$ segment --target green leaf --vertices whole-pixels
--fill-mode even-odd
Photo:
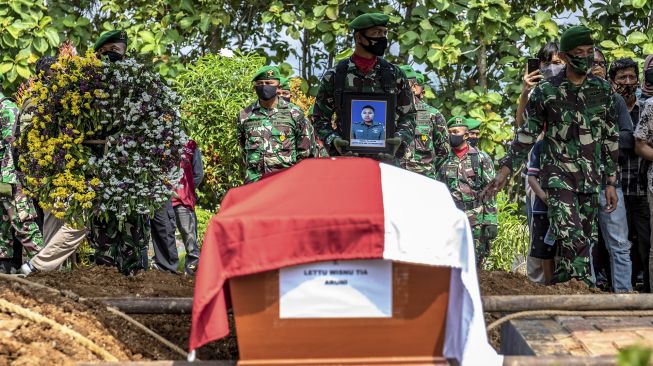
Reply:
[[[316,28],[317,24],[316,20],[306,19],[303,21],[303,26],[308,30],[312,30]]]
[[[337,6],[328,6],[326,10],[326,14],[328,18],[332,20],[336,20],[338,15],[338,10]]]
[[[614,49],[619,47],[617,44],[610,40],[606,40],[600,43],[601,47],[608,49]]]
[[[316,16],[314,17],[320,18],[324,16],[326,12],[328,5],[322,5],[318,6],[313,9],[313,14]]]
[[[497,93],[488,93],[487,96],[487,100],[491,103],[498,106],[499,104],[500,106],[503,100],[503,99],[501,95]]]
[[[156,45],[153,43],[147,43],[149,44],[145,44],[140,50],[141,53],[148,53],[154,51]]]
[[[639,9],[643,8],[648,0],[632,0],[632,6],[635,8]]]
[[[526,28],[530,26],[535,24],[535,23],[532,18],[531,18],[527,16],[523,16],[516,22],[516,26],[519,28]]]
[[[32,45],[33,45],[35,50],[40,53],[42,54],[46,52],[48,48],[48,46],[47,42],[44,38],[36,37],[38,38],[34,38]]]
[[[58,47],[60,42],[59,34],[58,33],[56,29],[52,28],[47,28],[45,31],[45,36],[48,41],[49,45],[53,47]]]
[[[189,13],[194,14],[195,12],[195,10],[192,4],[191,0],[181,0],[180,5],[180,9],[187,11]],[[161,73],[164,74],[166,73]]]
[[[13,68],[14,64],[9,62],[5,62],[0,64],[0,74],[5,74],[10,70]]]
[[[193,23],[195,19],[194,17],[185,17],[179,22],[179,26],[184,30],[190,27]]]
[[[154,34],[150,31],[149,30],[145,30],[140,32],[139,31],[139,36],[142,38],[145,43],[151,43],[155,42],[155,38]]]
[[[425,56],[428,48],[422,45],[416,45],[412,50],[412,54],[418,59],[423,59]]]
[[[21,76],[23,78],[28,79],[31,75],[30,69],[28,67],[20,65],[16,65],[16,71],[20,77]]]
[[[630,33],[627,38],[627,43],[637,45],[647,41],[648,37],[643,33],[639,31],[635,31],[631,33]]]
[[[351,48],[349,48],[339,53],[335,56],[335,59],[337,62],[345,59],[351,57],[353,53],[353,49]]]
[[[405,42],[406,45],[412,45],[419,37],[419,36],[416,32],[412,31],[407,31],[409,32],[406,32],[401,36],[401,40]]]
[[[651,54],[653,54],[653,43],[647,43],[642,46],[642,53],[646,55]]]
[[[27,60],[31,55],[32,53],[30,48],[27,48],[23,49],[16,55],[15,60],[16,62],[21,61]]]
[[[211,18],[210,16],[206,14],[202,14],[200,18],[199,28],[202,33],[206,33],[208,31],[211,24]]]
[[[428,19],[425,19],[420,22],[420,27],[424,30],[428,30],[433,29],[433,28]]]
[[[13,24],[5,28],[5,29],[9,34],[12,38],[16,39],[20,38],[21,30]]]
[[[18,75],[16,69],[15,64],[10,71],[6,74],[7,80],[10,82],[14,82],[17,78]]]
[[[285,12],[281,14],[281,19],[284,23],[288,24],[292,24],[295,20],[295,14],[291,12]]]
[[[268,11],[264,11],[261,17],[261,21],[264,23],[270,23],[274,18],[274,14]]]
[[[550,20],[551,18],[551,14],[545,11],[541,11],[540,9],[535,15],[535,19],[537,23],[541,23],[547,20]]]

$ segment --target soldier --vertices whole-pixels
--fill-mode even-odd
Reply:
[[[353,36],[356,43],[354,53],[351,58],[342,61],[333,69],[327,71],[321,79],[314,108],[313,119],[318,138],[325,143],[331,155],[341,155],[352,154],[348,151],[350,144],[342,136],[349,136],[348,131],[343,131],[344,103],[343,93],[349,92],[377,94],[382,93],[396,96],[395,135],[386,139],[385,143],[390,148],[389,153],[379,153],[375,158],[397,163],[397,157],[402,156],[413,141],[414,135],[416,113],[411,90],[403,71],[381,58],[387,46],[387,26],[389,19],[387,15],[379,13],[372,13],[359,16],[348,25],[354,32]],[[332,126],[332,117],[336,113],[336,124]]]
[[[2,135],[0,142],[0,195],[2,220],[0,224],[0,256],[2,267],[0,271],[10,273],[14,247],[13,242],[12,229],[30,258],[43,248],[43,237],[36,222],[37,214],[32,202],[24,193],[16,167],[17,159],[16,152],[12,145],[16,138],[18,109],[15,103],[0,93],[0,130]]]
[[[255,74],[252,80],[254,89],[258,97],[257,101],[240,112],[237,118],[237,125],[238,139],[246,168],[245,173],[245,183],[258,181],[264,174],[269,173],[292,166],[302,159],[317,155],[314,133],[312,126],[306,119],[302,110],[294,104],[287,102],[278,96],[281,76],[277,67],[271,66],[266,66],[259,69]]]
[[[496,235],[496,221],[484,219],[485,207],[479,195],[494,177],[495,173],[492,160],[485,154],[480,153],[476,148],[472,147],[467,143],[468,137],[468,129],[465,118],[457,116],[452,118],[448,121],[449,141],[452,149],[449,153],[448,157],[439,171],[438,180],[445,183],[448,187],[457,207],[465,212],[467,216],[473,231],[477,266],[480,268],[490,252],[490,242]]]
[[[115,265],[119,271],[126,275],[135,275],[138,271],[148,269],[147,251],[150,235],[150,223],[147,215],[131,214],[127,218],[123,228],[118,227],[118,220],[110,217],[107,222],[93,219],[90,226],[89,243],[96,249],[94,259],[97,264],[106,265]],[[128,40],[125,30],[113,30],[102,34],[94,45],[95,52],[107,58],[109,62],[115,62],[123,59],[128,45]],[[172,217],[167,221],[174,224],[174,211]],[[102,149],[94,149],[99,154],[103,154]]]
[[[560,56],[566,64],[565,69],[557,75],[541,82],[534,88],[527,105],[528,120],[517,133],[510,151],[501,163],[501,169],[483,196],[493,196],[505,183],[511,171],[519,170],[541,131],[545,131],[541,160],[540,183],[548,198],[548,214],[552,239],[558,240],[561,259],[556,265],[553,282],[565,282],[575,277],[593,287],[594,279],[590,269],[591,258],[590,250],[598,241],[597,225],[598,197],[603,173],[606,179],[606,212],[612,212],[616,207],[618,198],[615,187],[618,150],[617,114],[611,88],[607,81],[587,74],[595,54],[590,30],[583,26],[573,26],[563,33],[560,42]]]
[[[423,75],[418,74],[411,66],[405,65],[400,67],[405,73],[414,96],[414,102],[417,110],[415,135],[413,141],[407,149],[401,162],[401,166],[406,169],[432,178],[436,177],[437,173],[449,154],[449,145],[447,141],[448,132],[446,122],[442,114],[435,108],[428,105],[422,100],[424,93],[424,80]]]
[[[495,198],[483,200],[483,212],[482,219],[478,219],[482,228],[480,241],[490,248],[490,242],[497,236],[498,232],[497,202]],[[493,159],[485,152],[478,147],[478,143],[480,136],[480,128],[481,122],[473,118],[469,118],[465,121],[468,128],[468,141],[469,145],[476,149],[481,156],[482,154],[482,160],[491,162],[492,172],[492,179],[495,175]]]
[[[123,30],[113,30],[102,33],[94,45],[94,50],[98,55],[106,57],[111,62],[121,61],[124,57],[127,49],[128,39],[126,32]]]
[[[290,89],[289,83],[289,79],[281,76],[280,83],[279,97],[289,103],[291,103],[291,99],[292,95]]]

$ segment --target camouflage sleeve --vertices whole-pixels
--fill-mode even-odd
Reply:
[[[397,98],[397,104],[396,108],[397,118],[395,136],[401,138],[403,143],[401,151],[410,146],[414,138],[416,123],[416,116],[417,114],[412,91],[407,80],[404,72],[397,67],[396,66],[397,78],[397,87],[399,91]]]
[[[316,143],[314,137],[313,127],[305,117],[303,111],[299,110],[297,123],[294,131],[296,144],[297,158],[298,161],[304,159],[304,158],[317,157]]]
[[[318,88],[318,91],[313,109],[313,113],[312,118],[317,137],[326,145],[327,149],[331,147],[332,142],[335,138],[340,137],[338,133],[333,127],[331,123],[332,118],[335,111],[334,80],[335,74],[335,70],[330,70],[325,73],[320,81]]]
[[[16,121],[16,117],[18,113],[18,110],[14,104],[5,101],[2,105],[2,111],[0,116],[1,120],[2,147],[10,146],[14,139],[13,132]]]
[[[446,160],[450,150],[450,146],[448,142],[448,131],[445,118],[436,108],[432,108],[433,124],[434,124],[433,133],[434,154],[435,153],[434,163],[436,171],[440,171],[439,170]]]
[[[240,113],[236,118],[236,122],[235,120],[236,125],[237,139],[240,149],[242,159],[245,164],[247,163],[246,157],[245,146],[245,140],[246,136],[243,125],[240,121]]]
[[[618,118],[617,113],[616,103],[614,95],[611,95],[608,99],[608,103],[605,121],[602,127],[603,131],[602,132],[603,139],[602,144],[602,157],[604,168],[605,176],[612,176],[616,174],[619,151],[619,131],[617,121]]]
[[[534,88],[527,103],[527,109],[528,119],[517,132],[510,148],[505,158],[501,161],[500,165],[510,168],[513,172],[519,170],[523,164],[527,159],[529,152],[535,143],[540,132],[543,130],[545,118],[545,108],[544,101],[543,84],[541,83]]]
[[[483,223],[486,225],[498,225],[497,210],[497,202],[495,197],[491,199],[487,200],[483,203]],[[495,172],[494,163],[491,157],[485,152],[481,152],[482,168],[483,170],[482,175],[483,189],[495,176]]]

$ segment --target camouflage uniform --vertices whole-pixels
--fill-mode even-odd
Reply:
[[[332,124],[332,117],[336,111],[335,78],[337,69],[333,68],[327,71],[321,79],[314,107],[313,120],[317,136],[327,146],[331,155],[337,155],[332,143],[337,138],[350,135],[342,130],[341,116],[337,116],[335,128]],[[414,137],[416,112],[413,100],[413,94],[403,71],[396,66],[390,64],[394,77],[393,89],[389,91],[397,96],[395,118],[395,137],[401,138],[402,144],[399,151],[402,155],[405,150],[412,142]],[[365,75],[358,69],[350,58],[347,67],[343,92],[372,93],[385,93],[383,86],[381,62],[378,61],[372,70]]]
[[[575,277],[593,285],[593,279],[590,269],[590,248],[598,242],[597,222],[598,198],[602,175],[611,176],[615,174],[618,155],[618,144],[617,113],[610,85],[603,79],[590,76],[579,86],[569,82],[565,71],[540,83],[533,90],[527,106],[528,120],[517,133],[510,151],[501,164],[515,171],[520,169],[539,133],[545,131],[541,159],[540,184],[548,195],[550,231],[558,241],[561,259],[556,266],[553,282],[563,282]]]
[[[442,114],[435,108],[430,106],[423,101],[417,101],[416,106],[417,113],[416,122],[415,136],[409,147],[406,151],[401,162],[401,166],[406,169],[432,178],[436,177],[437,173],[447,158],[450,150],[447,138],[448,134],[446,122]]]
[[[94,258],[96,264],[105,265],[115,265],[121,273],[128,275],[133,274],[140,270],[147,269],[147,251],[150,235],[150,224],[147,215],[135,215],[127,218],[123,228],[118,228],[118,221],[115,219],[111,219],[107,222],[95,220],[90,224],[91,235],[89,235],[89,241],[95,250]]]
[[[494,164],[491,158],[486,154],[479,151],[473,147],[469,146],[469,150],[461,159],[451,150],[447,158],[438,173],[438,180],[445,183],[449,189],[457,207],[465,212],[472,228],[474,239],[477,265],[481,266],[485,258],[489,255],[491,240],[495,238],[497,233],[496,210],[488,211],[487,206],[481,200],[479,196],[488,184],[495,176]],[[493,212],[494,220],[490,217]]]
[[[1,129],[2,139],[0,143],[0,154],[1,158],[0,173],[2,183],[11,185],[12,197],[0,197],[2,204],[2,222],[0,222],[0,258],[11,258],[13,254],[13,238],[11,230],[13,228],[16,236],[20,241],[30,258],[43,248],[43,237],[36,222],[37,213],[32,202],[24,193],[16,168],[12,146],[16,138],[18,107],[11,101],[6,99],[1,102]],[[0,98],[4,97],[0,93]]]
[[[263,174],[272,172],[292,166],[302,159],[317,155],[317,149],[312,125],[307,121],[302,110],[297,106],[278,97],[278,103],[273,109],[268,110],[261,106],[258,101],[240,112],[237,121],[238,138],[246,168],[245,175],[245,183],[258,181]]]

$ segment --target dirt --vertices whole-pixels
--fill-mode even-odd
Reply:
[[[482,296],[499,295],[566,295],[589,294],[599,294],[604,292],[598,289],[592,289],[582,282],[574,280],[564,283],[548,286],[532,283],[525,275],[507,272],[497,271],[484,271],[480,273],[480,288]]]
[[[100,304],[84,304],[58,294],[6,281],[0,284],[0,297],[14,305],[30,310],[74,330],[122,361],[133,360],[180,359],[181,357],[124,320],[110,313]],[[46,324],[38,323],[4,309],[0,313],[0,365],[41,365],[46,358],[51,365],[67,365],[75,361],[102,361],[100,357],[68,336],[63,334]]]
[[[101,304],[91,308],[68,299],[53,299],[52,295],[21,289],[23,295],[9,295],[18,297],[20,301],[52,313],[55,317],[72,322],[83,331],[99,339],[122,360],[177,359],[182,358],[134,327],[104,310]],[[40,273],[28,279],[60,290],[70,291],[82,297],[193,297],[194,278],[186,276],[153,270],[141,273],[133,277],[125,277],[114,268],[99,266],[66,272]],[[83,347],[71,345],[71,341],[60,341],[61,336],[44,326],[35,325],[0,312],[0,359],[7,354],[12,364],[25,365],[46,355],[57,365],[72,361],[97,360],[96,356]],[[561,295],[602,293],[596,289],[591,289],[581,282],[574,281],[549,287],[531,283],[525,275],[498,271],[480,273],[481,296],[498,295]],[[155,332],[183,349],[187,349],[191,323],[191,315],[132,315],[135,319]],[[203,359],[238,359],[238,352],[232,317],[230,320],[232,336],[206,345],[198,350],[198,358]],[[499,328],[489,333],[490,342],[498,351],[501,343]],[[4,332],[19,335],[18,339],[11,337],[11,344],[5,344]],[[501,314],[486,314],[486,325],[499,318]]]
[[[123,276],[115,267],[103,266],[96,266],[88,268],[79,268],[71,271],[63,272],[38,273],[29,277],[30,281],[37,282],[61,290],[67,290],[83,297],[192,297],[195,282],[193,277],[155,270],[143,271],[132,277]]]

